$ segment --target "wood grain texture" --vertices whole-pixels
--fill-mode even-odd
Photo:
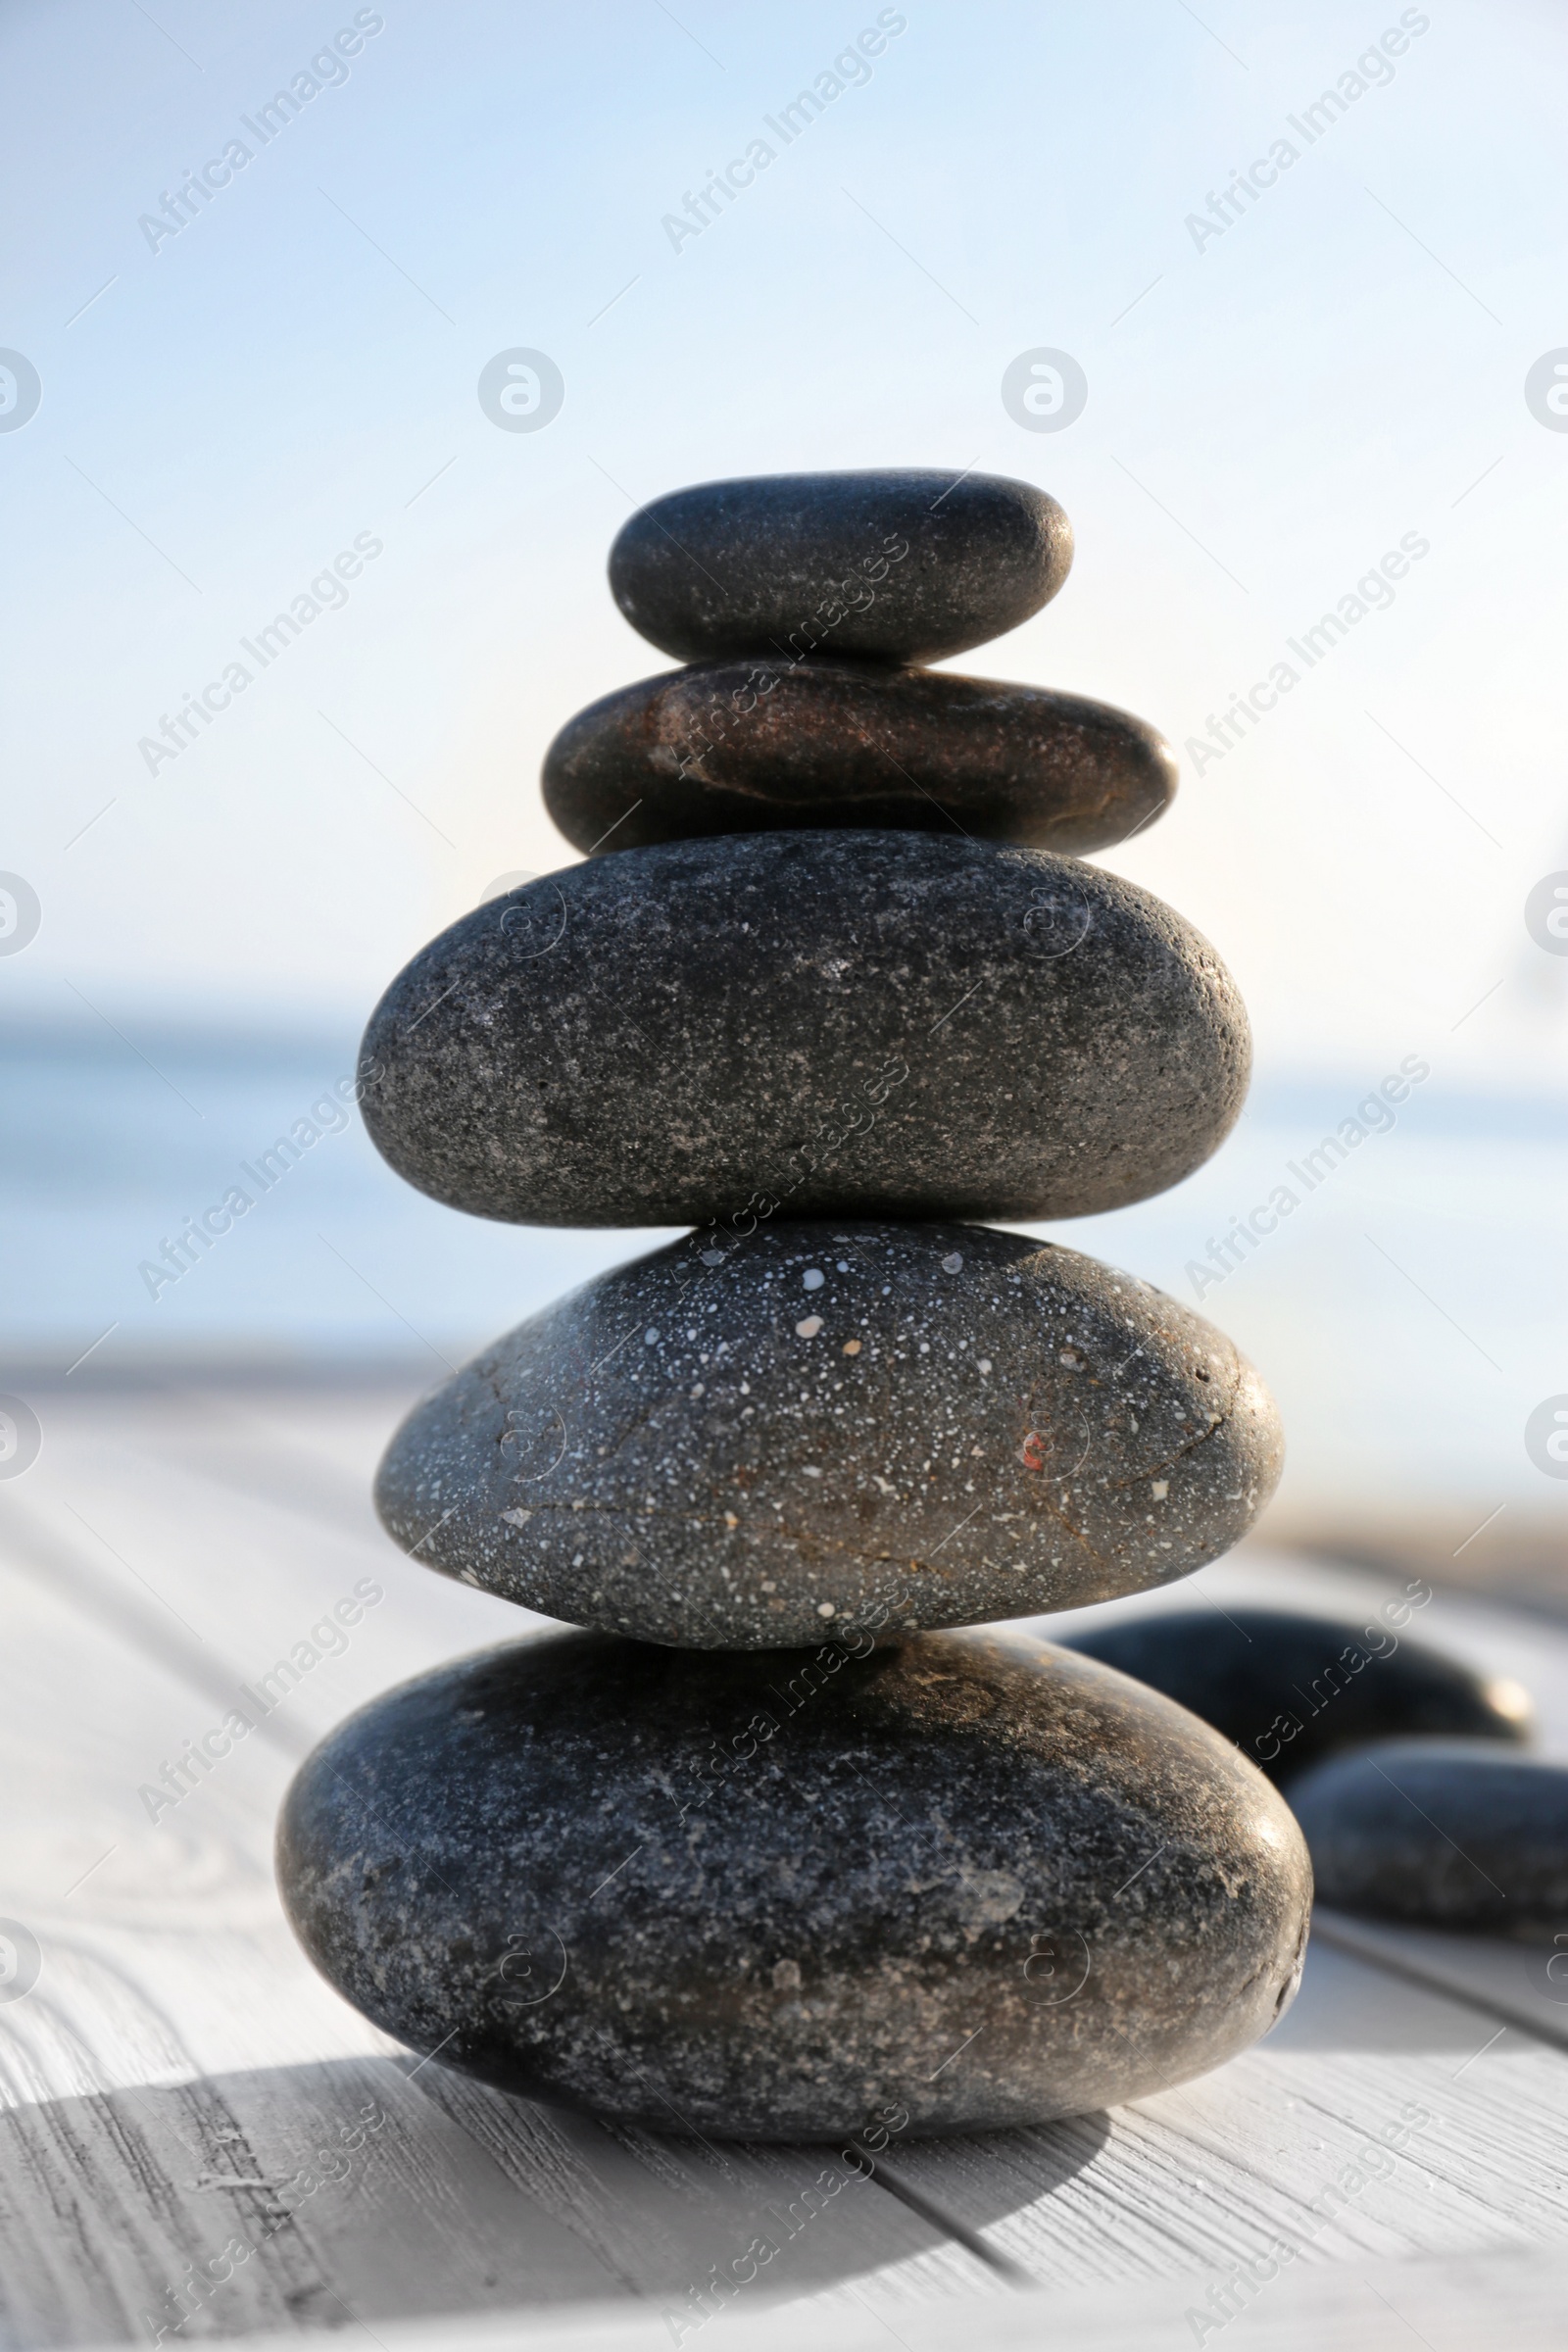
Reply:
[[[945,2206],[979,2227],[1038,2279],[1067,2285],[1179,2271],[1199,2262],[1216,2278],[1240,2259],[1259,2259],[1283,2239],[1302,2266],[1369,2257],[1391,2259],[1509,2245],[1568,2244],[1568,2073],[1556,2052],[1493,2039],[1493,2022],[1331,1953],[1316,1953],[1299,2003],[1300,2021],[1216,2074],[1118,2112],[1095,2160],[1073,2171],[1063,2163],[1063,2139],[1082,2136],[1084,2125],[902,2152],[900,2167],[939,2186]],[[1043,2194],[1029,2190],[1042,2160],[1061,2166],[1064,2177]],[[1383,2024],[1388,2042],[1368,2047]]]
[[[1538,2040],[1568,2050],[1568,1935],[1545,1942],[1468,1936],[1353,1917],[1318,1906],[1312,1932],[1320,1941],[1410,1983],[1450,1995]]]
[[[0,1664],[0,1909],[37,1939],[42,1966],[22,1998],[0,1985],[0,2340],[19,2346],[168,2341],[341,2328],[417,2352],[494,2344],[947,2344],[971,2326],[989,2343],[1191,2344],[1190,2311],[1283,2240],[1295,2255],[1224,2329],[1226,2347],[1400,2341],[1405,2332],[1359,2280],[1375,2278],[1440,2352],[1482,2335],[1453,2331],[1453,2313],[1505,2312],[1510,2347],[1527,2346],[1568,2240],[1568,2015],[1529,1980],[1545,1955],[1333,1920],[1313,1946],[1301,1997],[1274,2036],[1217,2073],[1117,2112],[1041,2131],[890,2146],[872,2180],[851,2180],[834,2149],[711,2147],[617,2130],[500,2095],[399,2049],[340,2001],[305,1963],[283,1924],[270,1878],[271,1820],[296,1757],[343,1713],[405,1676],[540,1622],[420,1570],[379,1536],[366,1499],[369,1468],[406,1396],[213,1388],[42,1399],[47,1447],[27,1478],[0,1491],[0,1582],[9,1638]],[[365,1578],[381,1590],[344,1646],[300,1669],[260,1729],[152,1818],[143,1790]],[[1501,1669],[1545,1691],[1548,1740],[1568,1729],[1568,1638],[1473,1609],[1452,1621]],[[1203,1573],[1214,1596],[1325,1590],[1356,1606],[1387,1588],[1262,1557]],[[717,2286],[760,2237],[774,2249],[740,2290]],[[1365,2157],[1412,2107],[1428,2117],[1369,2171]]]
[[[271,1823],[294,1760],[349,1706],[459,1650],[527,1627],[523,1613],[461,1591],[403,1560],[376,1531],[364,1495],[371,1457],[393,1406],[345,1418],[346,1468],[321,1441],[313,1399],[293,1416],[221,1397],[61,1408],[51,1426],[50,1476],[0,1496],[0,1556],[10,1638],[0,1668],[0,1771],[27,1802],[7,1810],[3,1907],[38,1939],[42,1973],[24,1997],[0,2003],[0,2335],[19,2346],[171,2338],[620,2298],[661,2298],[680,2312],[761,2232],[775,2243],[758,2295],[837,2290],[874,2304],[1000,2291],[1000,2271],[878,2183],[853,2178],[830,2150],[709,2151],[627,2135],[503,2098],[398,2050],[316,1978],[286,1931],[271,1883]],[[323,1617],[334,1599],[368,1575],[384,1590],[345,1648],[304,1671],[263,1726],[153,1819],[139,1791]]]

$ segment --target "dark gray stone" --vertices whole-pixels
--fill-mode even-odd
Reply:
[[[612,545],[609,566],[612,591],[623,614],[644,637],[679,661],[700,661],[745,655],[861,657],[902,662],[930,662],[963,652],[1019,625],[1057,593],[1072,564],[1072,528],[1057,502],[1029,483],[968,471],[891,469],[746,477],[686,487],[655,500],[631,517]]]
[[[969,836],[1079,855],[1117,843],[1160,814],[1175,792],[1178,768],[1169,747],[1151,726],[1110,707],[1037,686],[836,661],[768,667],[743,662],[693,667],[640,681],[578,712],[557,736],[543,762],[543,797],[556,824],[575,848],[607,854],[672,839],[796,827],[884,827]]]
[[[970,1636],[914,1636],[863,1656],[830,1642],[816,1654],[689,1655],[573,1633],[508,1645],[440,1669],[373,1702],[333,1733],[295,1779],[279,1826],[278,1877],[294,1929],[321,1973],[373,2022],[416,2049],[509,2090],[561,2101],[656,2132],[768,2140],[906,2130],[916,2134],[1036,2123],[1151,2094],[1226,2060],[1269,2028],[1297,1984],[1311,1888],[1306,1854],[1287,1807],[1266,1781],[1209,1728],[1113,1671],[1056,1650]]]
[[[1245,1533],[1278,1480],[1282,1446],[1272,1399],[1234,1345],[1186,1306],[1080,1253],[978,1226],[779,1221],[724,1243],[701,1233],[596,1279],[506,1337],[415,1410],[393,1441],[379,1474],[376,1504],[391,1535],[423,1562],[548,1615],[674,1646],[766,1648],[820,1642],[825,1628],[933,1628],[1060,1609],[1165,1583],[1208,1562]]]
[[[1202,1163],[1233,1124],[1246,1091],[1250,1040],[1236,988],[1206,940],[1159,901],[1117,877],[1042,852],[882,831],[771,833],[666,844],[567,867],[466,914],[406,966],[371,1017],[361,1061],[367,1128],[393,1167],[422,1191],[474,1214],[547,1225],[679,1225],[767,1212],[1036,1219],[1103,1211],[1157,1193]]]
[[[1158,1690],[1222,1732],[1272,1779],[1283,1784],[1334,1751],[1399,1735],[1432,1735],[1521,1741],[1529,1738],[1532,1710],[1520,1686],[1480,1672],[1405,1637],[1413,1602],[1404,1596],[1361,1621],[1243,1605],[1167,1613],[1107,1623],[1063,1638],[1064,1645],[1094,1656]]]
[[[1568,1768],[1523,1757],[1506,1744],[1414,1739],[1386,1741],[1326,1761],[1291,1784],[1289,1800],[1308,1840],[1321,1900],[1345,1910],[1461,1931],[1528,1936],[1568,1927]]]

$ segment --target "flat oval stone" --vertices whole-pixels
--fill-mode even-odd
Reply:
[[[494,1648],[410,1682],[350,1718],[306,1761],[279,1823],[278,1879],[295,1933],[326,1979],[378,2026],[418,2050],[510,2091],[556,2100],[655,2132],[772,2141],[889,2130],[921,2133],[1028,2125],[1151,2094],[1224,2061],[1267,2030],[1296,1990],[1311,1891],[1306,1854],[1288,1808],[1259,1773],[1197,1719],[1090,1659],[975,1636],[914,1636],[861,1657],[830,1642],[815,1654],[688,1655],[571,1633]]]
[[[747,476],[682,488],[651,502],[628,520],[612,544],[609,564],[611,591],[628,622],[661,650],[685,662],[759,653],[786,661],[814,655],[916,662],[956,655],[1017,626],[1056,595],[1073,560],[1071,525],[1057,502],[1031,484],[1005,477],[922,468]]]
[[[361,1063],[366,1126],[391,1166],[423,1192],[473,1214],[544,1225],[679,1225],[783,1212],[1027,1219],[1093,1213],[1148,1197],[1184,1178],[1217,1147],[1241,1109],[1250,1055],[1246,1014],[1231,979],[1204,938],[1152,895],[1106,872],[1027,849],[881,831],[770,833],[673,843],[594,860],[531,882],[461,918],[405,967],[370,1018]]]
[[[1276,1412],[1257,1375],[1220,1332],[1148,1285],[1074,1251],[978,1226],[778,1221],[726,1244],[700,1233],[597,1278],[516,1329],[416,1407],[393,1440],[378,1476],[376,1505],[393,1538],[422,1562],[545,1614],[679,1647],[768,1648],[818,1642],[827,1629],[939,1628],[1060,1609],[1169,1582],[1214,1558],[1242,1535],[1273,1492],[1283,1452]]]
[[[1161,1613],[1063,1636],[1064,1644],[1147,1683],[1215,1727],[1274,1780],[1283,1784],[1334,1751],[1399,1735],[1431,1735],[1521,1742],[1531,1735],[1529,1697],[1516,1683],[1485,1674],[1413,1641],[1375,1612],[1370,1623],[1241,1604],[1227,1609]]]
[[[1309,1844],[1321,1900],[1346,1910],[1460,1931],[1527,1936],[1568,1927],[1568,1768],[1523,1757],[1505,1744],[1410,1740],[1390,1741],[1331,1759],[1291,1784],[1290,1800]]]
[[[557,735],[543,762],[543,799],[560,831],[578,849],[605,854],[671,839],[804,826],[883,827],[963,835],[1080,855],[1117,843],[1160,814],[1174,794],[1178,768],[1168,745],[1151,726],[1108,706],[1036,686],[839,661],[766,666],[741,662],[685,668],[626,686],[581,711]]]

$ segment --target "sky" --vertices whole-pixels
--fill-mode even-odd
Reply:
[[[666,663],[620,620],[604,584],[607,547],[635,503],[685,481],[747,471],[907,464],[976,466],[1040,482],[1073,516],[1079,558],[1056,603],[963,664],[1119,701],[1161,726],[1182,756],[1183,790],[1169,817],[1107,861],[1172,901],[1217,943],[1249,997],[1263,1060],[1361,1067],[1408,1051],[1558,1083],[1560,974],[1524,927],[1529,889],[1568,859],[1553,680],[1561,659],[1568,436],[1531,414],[1524,379],[1568,334],[1560,288],[1565,191],[1557,110],[1568,25],[1549,5],[1320,6],[909,6],[858,81],[831,71],[877,9],[714,5],[277,7],[12,0],[2,26],[9,272],[0,339],[38,372],[37,413],[0,437],[7,536],[4,859],[38,895],[38,936],[3,972],[9,1003],[35,1012],[108,1001],[180,1017],[359,1017],[407,956],[506,873],[569,861],[536,797],[541,753],[581,704]],[[516,348],[545,352],[564,387],[560,412],[538,431],[500,430],[477,396],[486,363]],[[1077,360],[1088,401],[1060,430],[1030,430],[1003,405],[1008,365],[1043,348]],[[1310,671],[1287,650],[1390,554],[1418,539],[1428,551]],[[380,551],[265,672],[240,645],[366,540]],[[137,748],[237,658],[254,677],[175,759]],[[762,137],[775,158],[700,234],[674,223],[707,176]],[[1217,751],[1208,724],[1284,661],[1300,675],[1250,732]],[[822,74],[847,84],[787,146],[763,126]],[[210,161],[228,180],[172,234],[161,199]],[[264,144],[245,124],[300,73],[323,84]],[[1210,202],[1257,161],[1274,182],[1215,218]],[[1336,120],[1302,114],[1345,76],[1366,85]]]
[[[181,1028],[227,1035],[294,1027],[347,1046],[397,968],[504,874],[546,872],[574,858],[543,815],[538,763],[555,731],[585,703],[668,664],[620,619],[604,578],[616,529],[642,501],[684,483],[738,473],[899,465],[978,467],[1041,485],[1072,517],[1077,558],[1053,605],[1009,636],[949,664],[1124,704],[1162,729],[1181,760],[1174,807],[1103,862],[1168,900],[1216,943],[1248,1001],[1271,1114],[1219,1157],[1197,1205],[1177,1196],[1121,1229],[1120,1253],[1170,1280],[1341,1098],[1346,1111],[1402,1058],[1430,1064],[1419,1115],[1480,1157],[1425,1160],[1401,1139],[1341,1180],[1316,1253],[1274,1250],[1295,1324],[1248,1307],[1250,1270],[1202,1305],[1249,1341],[1298,1328],[1348,1285],[1396,1333],[1399,1379],[1426,1377],[1433,1348],[1457,1345],[1434,1443],[1449,1453],[1468,1418],[1515,1473],[1534,1399],[1568,1385],[1530,1267],[1561,1250],[1557,1130],[1484,1105],[1562,1104],[1568,945],[1546,929],[1555,873],[1568,882],[1561,679],[1568,455],[1561,93],[1568,21],[1553,0],[1108,0],[1108,5],[598,0],[571,10],[463,1],[11,0],[0,19],[0,500],[8,689],[0,709],[0,1017],[75,1024],[138,1053]],[[536,429],[512,430],[482,389],[517,351],[542,354],[561,404]],[[1036,354],[1065,354],[1083,404],[1041,418],[1007,396]],[[246,647],[298,599],[321,608],[266,665]],[[1506,1367],[1492,1374],[1398,1289],[1404,1276]],[[213,687],[214,715],[172,756],[159,738],[169,715]],[[773,149],[732,203],[692,201],[734,159]],[[1354,1270],[1370,1200],[1397,1268]],[[779,120],[804,89],[821,111],[786,139]],[[1332,1332],[1314,1340],[1313,1376],[1332,1382]],[[1325,612],[1347,633],[1308,661]]]

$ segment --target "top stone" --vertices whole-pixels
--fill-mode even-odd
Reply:
[[[997,476],[919,468],[752,476],[673,491],[640,510],[619,532],[609,559],[611,588],[623,614],[647,640],[683,662],[745,655],[859,657],[901,663],[928,662],[964,652],[1017,626],[1052,600],[1066,578],[1073,553],[1070,522],[1054,500],[1029,483]]]

